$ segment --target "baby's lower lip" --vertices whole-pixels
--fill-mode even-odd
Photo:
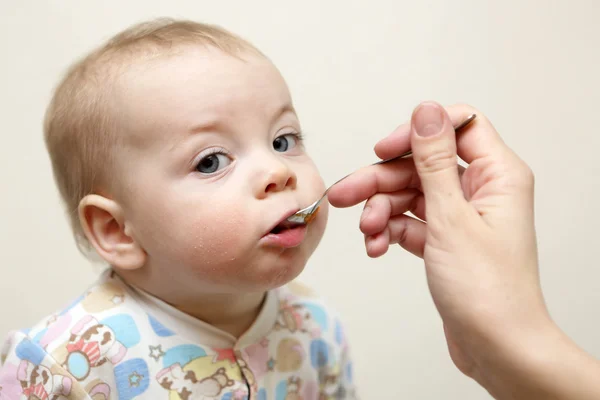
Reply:
[[[299,246],[304,240],[306,233],[306,225],[301,225],[290,229],[286,229],[278,233],[270,233],[266,235],[263,239],[265,243],[271,246],[286,248],[291,248]]]

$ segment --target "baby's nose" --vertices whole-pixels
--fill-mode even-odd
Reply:
[[[257,192],[257,197],[265,197],[270,194],[290,189],[295,189],[297,182],[297,177],[294,171],[283,161],[279,160],[270,162],[267,168],[263,169],[262,175],[258,180],[256,188]]]

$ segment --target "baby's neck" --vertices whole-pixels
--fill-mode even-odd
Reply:
[[[170,304],[185,313],[186,313],[238,338],[248,330],[256,319],[262,307],[265,297],[265,293],[249,293],[247,294],[213,294],[201,295],[180,304]]]
[[[118,273],[124,281],[163,301],[179,310],[238,338],[250,328],[260,313],[266,296],[265,292],[237,293],[205,293],[200,290],[189,291],[185,290],[172,290],[172,287],[161,282],[156,282],[136,274],[130,274],[126,271]]]

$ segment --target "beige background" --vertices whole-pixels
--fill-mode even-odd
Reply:
[[[2,143],[0,147],[0,241],[2,261],[0,280],[0,336],[14,328],[27,326],[67,302],[95,277],[95,270],[76,252],[58,201],[41,136],[41,118],[52,88],[70,61],[122,28],[146,18],[167,15],[218,23],[249,38],[275,61],[289,82],[308,137],[309,148],[328,183],[374,159],[371,145],[409,117],[412,108],[421,100],[434,99],[443,103],[468,102],[480,108],[492,119],[508,143],[533,167],[537,178],[537,216],[543,284],[552,313],[561,326],[585,348],[600,358],[600,248],[599,241],[600,168],[596,157],[600,148],[600,77],[600,2],[594,0],[550,1],[340,1],[180,1],[169,4],[165,1],[0,1],[0,106]],[[485,399],[489,395],[456,371],[448,358],[439,319],[427,291],[421,261],[395,248],[383,259],[371,260],[364,254],[363,241],[357,227],[360,207],[347,210],[333,210],[326,237],[301,278],[325,294],[343,314],[353,343],[359,387],[364,399]]]

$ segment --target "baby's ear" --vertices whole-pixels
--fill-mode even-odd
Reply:
[[[125,222],[122,208],[118,203],[105,197],[93,194],[84,197],[79,204],[79,218],[85,235],[90,243],[104,260],[115,268],[130,270],[141,268],[146,260],[146,254],[144,250],[131,235],[130,231],[127,227]]]

